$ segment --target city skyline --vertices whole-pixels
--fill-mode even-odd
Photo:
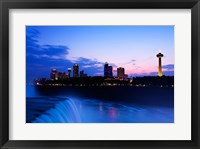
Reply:
[[[113,76],[117,76],[117,68],[122,67],[126,70],[126,74],[131,77],[138,76],[157,76],[158,72],[158,62],[155,55],[160,51],[165,55],[162,61],[163,76],[164,75],[174,76],[174,27],[172,26],[26,26],[26,33],[27,69],[27,81],[32,81],[34,78],[49,77],[49,70],[56,68],[63,72],[68,72],[68,68],[72,68],[73,64],[78,63],[80,68],[78,69],[83,71],[90,76],[103,76],[104,74],[103,68],[106,61],[108,60],[113,69]]]
[[[71,71],[72,69],[70,68],[66,69],[69,71],[65,72],[58,72],[58,70],[56,68],[52,69],[50,75],[50,79],[55,81],[56,80],[66,80],[68,78],[72,78],[70,77],[76,78],[81,77],[79,78],[87,77],[91,77],[86,74],[88,73],[84,73],[84,70],[79,71],[79,65],[77,63],[73,65],[73,72],[73,76],[71,76]],[[104,65],[104,73],[103,77],[115,77],[120,80],[128,80],[129,76],[125,73],[125,68],[121,67],[121,66],[117,68],[117,75],[115,76],[113,72],[113,66],[110,66],[108,62],[105,62]],[[159,52],[156,56],[159,60],[158,61],[158,77],[162,77],[162,62],[161,58],[165,56],[163,54]],[[48,79],[47,77],[46,79]]]
[[[51,71],[50,75],[50,79],[54,80],[58,80],[59,78],[62,79],[70,78],[74,77],[72,78],[85,77],[91,77],[89,76],[88,76],[87,71],[85,74],[84,70],[79,70],[79,65],[77,63],[73,65],[73,73],[72,75],[71,72],[72,69],[70,68],[66,69],[69,71],[65,72],[61,72],[57,70],[59,69],[53,68]],[[101,76],[105,77],[117,77],[117,78],[122,80],[124,79],[128,79],[128,75],[126,74],[125,73],[125,69],[122,67],[118,67],[117,70],[117,75],[115,76],[113,73],[113,68],[114,67],[110,66],[108,62],[105,62],[104,67],[104,74]],[[47,77],[46,79],[48,79]]]

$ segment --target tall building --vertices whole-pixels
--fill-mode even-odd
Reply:
[[[87,73],[86,75],[83,70],[81,71],[80,72],[80,77],[87,77]]]
[[[107,61],[104,65],[104,77],[107,77],[108,75],[108,65]]]
[[[67,78],[65,72],[58,72],[58,80],[65,80]]]
[[[108,66],[108,77],[113,77],[113,67],[112,66]]]
[[[124,68],[120,67],[118,68],[117,69],[117,76],[119,79],[123,79],[124,78],[125,70]]]
[[[161,59],[164,55],[161,53],[159,53],[155,56],[157,56],[159,60],[158,63],[158,76],[161,77],[162,75],[162,64]]]
[[[73,77],[79,77],[79,68],[78,64],[74,64],[73,69]]]
[[[113,67],[108,65],[107,61],[104,65],[104,77],[113,77]]]
[[[50,76],[51,79],[53,80],[57,80],[58,78],[58,73],[57,69],[52,69]]]
[[[71,68],[68,68],[68,76],[70,79],[71,75]]]

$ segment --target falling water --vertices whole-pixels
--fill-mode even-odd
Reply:
[[[80,123],[81,121],[80,115],[78,110],[74,101],[70,99],[69,99],[62,101],[55,105],[55,107],[48,110],[44,113],[38,117],[33,121],[31,122],[36,123]]]

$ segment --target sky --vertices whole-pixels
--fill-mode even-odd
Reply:
[[[107,62],[114,68],[114,76],[117,76],[116,71],[118,67],[125,67],[125,72],[129,77],[142,76],[156,76],[158,69],[158,58],[155,56],[160,52],[165,55],[162,59],[162,65],[163,75],[169,76],[174,76],[174,26],[26,26],[26,72],[27,82],[31,82],[36,78],[49,78],[50,76],[51,69],[56,68],[60,72],[67,72],[67,68],[72,68],[76,62],[79,66],[79,70],[82,70],[90,76],[103,76],[103,71],[104,63]]]

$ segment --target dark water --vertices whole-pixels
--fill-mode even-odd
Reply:
[[[45,87],[41,87],[27,86],[26,114],[26,121],[29,123],[174,123],[174,88],[142,87]]]

